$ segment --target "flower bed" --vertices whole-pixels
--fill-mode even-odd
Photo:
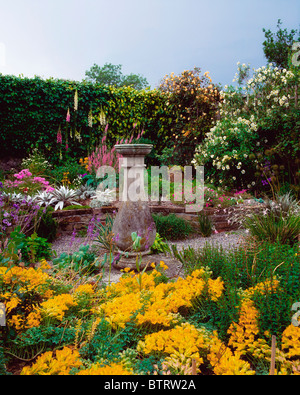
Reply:
[[[0,301],[6,305],[7,330],[3,333],[4,340],[0,355],[28,360],[19,372],[23,375],[57,375],[182,374],[191,374],[192,360],[196,362],[197,374],[234,375],[254,375],[262,366],[269,367],[271,351],[270,334],[265,333],[262,338],[259,326],[260,317],[257,302],[257,297],[271,297],[272,293],[280,292],[283,285],[278,279],[268,279],[240,291],[240,302],[234,319],[229,323],[226,340],[222,339],[216,329],[196,320],[192,313],[197,306],[208,304],[221,311],[226,296],[224,280],[220,277],[214,278],[213,273],[207,269],[197,269],[185,278],[169,281],[164,274],[166,267],[163,262],[149,273],[137,274],[127,269],[118,283],[99,288],[96,282],[84,283],[64,282],[50,271],[46,261],[42,261],[39,268],[2,267],[0,280],[1,288]],[[299,373],[299,344],[300,336],[299,329],[291,324],[280,334],[276,374]]]

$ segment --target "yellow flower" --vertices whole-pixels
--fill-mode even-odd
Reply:
[[[228,333],[231,336],[228,344],[233,346],[238,352],[247,352],[248,347],[252,345],[254,341],[256,336],[259,332],[258,325],[258,320],[259,314],[252,300],[246,299],[242,303],[239,321],[238,323],[232,323],[229,328]]]
[[[259,283],[254,287],[249,288],[243,292],[244,297],[250,297],[254,295],[256,293],[258,293],[262,295],[272,292],[279,288],[280,283],[279,282],[276,278],[275,276],[272,280],[268,279],[263,282]]]
[[[64,294],[62,295],[54,296],[54,297],[42,303],[41,304],[39,310],[42,314],[43,316],[58,319],[56,320],[62,321],[66,311],[70,308],[68,307],[76,306],[78,302],[74,301],[74,300],[72,296],[68,294]]]
[[[169,267],[164,263],[166,262],[160,261],[160,267],[164,270],[168,270]]]
[[[30,367],[24,367],[20,375],[68,375],[71,369],[77,367],[81,367],[82,363],[80,359],[79,351],[73,350],[65,346],[62,350],[57,350],[54,357],[53,352],[47,352],[38,357],[37,362]]]
[[[39,327],[41,322],[42,316],[41,318],[41,313],[38,311],[34,311],[30,313],[29,314],[27,317],[26,325],[25,325],[27,329],[29,329],[35,327]]]
[[[74,295],[83,294],[94,295],[95,293],[95,292],[94,288],[92,284],[85,284],[78,286],[78,288],[74,291]]]
[[[127,322],[129,322],[134,312],[138,310],[142,307],[142,303],[140,300],[140,294],[128,294],[120,297],[116,297],[112,300],[105,303],[101,305],[99,309],[99,313],[104,315],[107,322],[109,322],[112,327],[116,329],[119,327],[124,328]]]
[[[24,320],[22,316],[20,315],[14,315],[10,318],[12,319],[7,320],[7,323],[8,327],[13,326],[14,326],[17,331],[19,331],[23,328],[24,324]]]
[[[293,325],[290,325],[290,326],[286,328],[282,335],[282,349],[283,351],[284,349],[287,354],[288,358],[296,357],[300,357],[300,328]]]
[[[224,288],[224,284],[220,277],[219,279],[213,280],[209,278],[208,281],[208,291],[210,296],[213,301],[217,301],[221,296],[223,292]]]
[[[13,296],[9,301],[5,303],[6,308],[6,312],[8,313],[16,307],[17,307],[20,302],[21,304],[21,300],[17,297],[15,297]]]
[[[45,259],[42,259],[40,262],[40,269],[44,272],[50,269],[51,269],[51,267]]]
[[[112,365],[106,366],[101,366],[100,364],[96,364],[92,365],[89,369],[82,370],[77,373],[77,375],[98,375],[96,376],[103,375],[132,375],[133,373],[132,371],[127,369],[121,364],[115,363],[110,364]]]
[[[145,354],[149,354],[153,352],[163,353],[171,356],[177,353],[183,355],[187,358],[195,359],[200,364],[204,362],[200,355],[203,350],[208,350],[210,343],[210,337],[209,332],[204,329],[197,329],[192,325],[188,323],[185,323],[170,330],[155,332],[149,335],[146,335],[144,341],[138,342],[137,350]]]
[[[240,355],[237,353],[233,354],[231,350],[222,343],[215,334],[214,342],[213,340],[210,348],[210,352],[207,357],[216,375],[254,375],[255,371],[251,370],[250,364],[240,359]]]

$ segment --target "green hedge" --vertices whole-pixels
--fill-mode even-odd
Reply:
[[[96,85],[86,82],[80,82],[52,79],[44,80],[38,77],[32,79],[21,77],[0,75],[0,140],[1,152],[3,156],[8,155],[24,156],[36,146],[46,154],[48,159],[54,163],[58,161],[61,149],[65,152],[66,141],[69,146],[69,155],[78,158],[84,155],[94,147],[103,138],[104,126],[100,124],[99,114],[102,109],[109,124],[108,137],[108,144],[112,145],[120,138],[131,136],[134,123],[136,123],[135,136],[143,129],[145,130],[145,137],[154,142],[156,151],[162,149],[167,138],[169,117],[164,115],[165,99],[158,90],[137,91],[130,87],[118,88]],[[74,96],[76,89],[78,93],[78,111],[74,111]],[[57,133],[60,126],[63,140],[63,145],[57,143]],[[91,110],[94,118],[93,127],[89,127],[88,118]],[[67,124],[66,119],[68,108],[70,108],[71,122]],[[80,133],[82,142],[75,138],[75,130]]]

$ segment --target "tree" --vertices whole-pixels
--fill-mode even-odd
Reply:
[[[92,82],[108,86],[122,87],[126,86],[130,86],[137,90],[141,90],[145,88],[149,85],[146,79],[140,75],[134,74],[127,75],[123,75],[121,70],[123,65],[114,65],[110,63],[107,63],[102,67],[95,64],[84,74],[88,77],[87,79]]]
[[[284,69],[284,68],[288,69],[288,61],[294,41],[300,41],[300,31],[292,29],[290,33],[285,29],[281,28],[282,23],[279,18],[277,25],[277,32],[273,33],[269,30],[263,29],[266,39],[263,43],[263,49],[265,56],[269,63],[274,63],[278,67]]]
[[[219,101],[220,101],[220,93],[218,87],[213,84],[209,72],[205,72],[202,77],[200,68],[196,67],[192,70],[186,70],[177,76],[173,73],[165,76],[158,88],[167,99],[167,104],[165,108],[166,114],[169,118],[169,128],[174,137],[168,140],[169,148],[173,147],[173,151],[167,150],[163,153],[171,155],[169,160],[175,164],[186,165],[190,164],[196,147],[204,138],[212,126],[213,119],[216,115]]]

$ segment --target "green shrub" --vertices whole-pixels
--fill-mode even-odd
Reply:
[[[284,244],[293,244],[297,243],[297,239],[300,232],[300,217],[295,215],[290,215],[286,217],[278,217],[273,213],[271,212],[266,215],[255,214],[250,218],[245,219],[244,223],[246,228],[250,231],[250,233],[260,241],[264,240],[268,240],[273,243],[278,242]]]
[[[57,258],[54,259],[53,262],[54,269],[60,271],[64,270],[73,271],[79,273],[80,275],[84,275],[94,273],[100,269],[100,262],[97,258],[94,252],[89,251],[90,245],[82,245],[79,247],[79,251],[72,253],[74,254],[63,253]]]
[[[176,216],[175,214],[172,214],[165,216],[157,214],[153,214],[153,218],[156,226],[157,231],[163,239],[172,240],[176,240],[183,239],[189,236],[193,231],[192,226],[185,220]]]
[[[46,211],[43,208],[39,210],[39,215],[41,215],[41,217],[40,221],[36,230],[36,232],[38,236],[46,239],[50,243],[54,241],[56,237],[57,233],[58,225],[58,221],[53,218],[52,214],[54,211],[53,207],[47,206]]]
[[[55,180],[57,184],[60,184],[64,178],[64,176],[67,172],[68,181],[72,183],[76,180],[80,174],[84,173],[84,171],[83,167],[79,164],[77,160],[73,158],[69,158],[60,166],[58,166],[54,167],[51,171],[51,177]]]
[[[33,175],[37,176],[45,176],[49,175],[49,171],[51,170],[51,166],[49,162],[48,162],[43,154],[36,148],[35,148],[30,155],[22,160],[22,168],[24,169],[28,169]]]
[[[267,200],[265,209],[258,213],[253,213],[246,217],[243,222],[244,227],[250,231],[250,234],[260,241],[268,240],[273,243],[289,244],[292,245],[298,242],[298,237],[300,234],[300,206],[297,200],[292,197],[290,193],[280,196],[276,196],[276,201]]]
[[[49,259],[52,255],[52,253],[51,244],[47,242],[47,239],[40,237],[35,233],[34,234],[27,238],[26,241],[27,245],[24,251],[24,255],[26,256],[26,252],[28,256],[27,260],[33,263],[42,259]]]
[[[236,248],[225,250],[219,246],[215,247],[208,244],[203,248],[196,251],[191,248],[180,252],[186,273],[190,275],[195,269],[204,268],[212,272],[211,278],[215,279],[221,277],[224,282],[224,294],[218,302],[198,300],[195,304],[192,318],[197,321],[208,323],[217,328],[224,337],[232,319],[237,312],[242,291],[255,286],[267,280],[271,282],[273,290],[267,293],[255,292],[253,298],[256,307],[259,311],[259,323],[260,337],[267,331],[278,336],[291,323],[291,306],[300,299],[299,279],[300,265],[298,246],[291,247],[284,244],[265,242],[253,244],[246,249],[242,248]],[[280,281],[277,287],[275,281]]]
[[[50,245],[45,238],[40,237],[35,233],[28,237],[20,231],[20,227],[17,227],[10,235],[9,244],[12,248],[11,253],[17,255],[21,255],[23,262],[28,264],[37,262],[43,259],[49,259],[52,255],[51,243]]]
[[[198,218],[199,230],[200,234],[204,237],[209,237],[212,235],[214,227],[212,222],[208,215],[207,215],[202,212],[198,214]]]
[[[5,351],[3,347],[1,345],[0,348],[0,376],[6,375],[10,375],[9,374],[6,369],[6,363],[8,362],[8,358],[5,355]]]
[[[151,247],[151,253],[155,254],[166,253],[170,251],[170,249],[168,245],[159,234],[157,231],[156,235],[155,240],[152,246]]]

